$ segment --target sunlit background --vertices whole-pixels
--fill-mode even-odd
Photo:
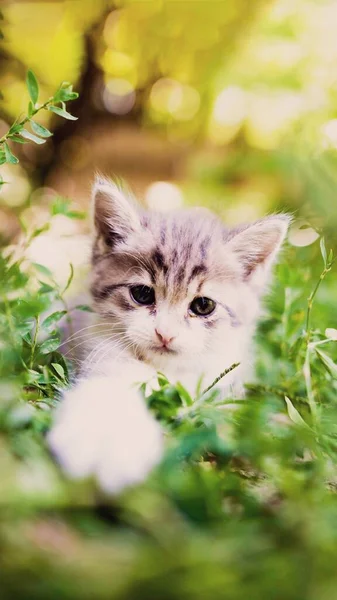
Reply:
[[[337,38],[336,34],[337,2],[320,0],[225,0],[190,1],[164,0],[143,1],[68,0],[48,2],[4,2],[2,9],[0,133],[4,133],[14,118],[25,112],[29,99],[25,84],[26,70],[31,67],[40,81],[41,99],[47,99],[64,79],[72,82],[81,97],[70,108],[79,120],[69,122],[47,112],[41,113],[40,122],[53,130],[54,134],[43,147],[30,144],[15,149],[21,165],[7,165],[1,169],[5,182],[0,197],[0,233],[3,238],[14,237],[19,227],[18,214],[28,219],[41,215],[54,196],[60,194],[72,199],[84,209],[88,208],[91,185],[95,171],[124,178],[149,207],[165,210],[185,204],[206,204],[215,209],[231,224],[258,217],[273,210],[290,209],[298,216],[336,222],[337,210],[334,193],[335,155],[337,144]]]

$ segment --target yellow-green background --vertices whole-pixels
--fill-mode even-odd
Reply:
[[[276,209],[290,208],[296,214],[329,222],[336,217],[334,189],[337,136],[336,102],[337,96],[337,38],[335,30],[337,19],[337,2],[306,0],[135,0],[111,2],[104,0],[70,0],[59,2],[3,2],[0,84],[3,96],[0,105],[0,132],[19,115],[25,112],[29,99],[25,84],[25,72],[31,67],[40,82],[41,100],[46,99],[64,79],[70,81],[80,93],[80,100],[69,107],[79,119],[76,123],[64,122],[49,113],[41,114],[40,122],[49,125],[56,134],[46,145],[19,147],[21,165],[3,167],[3,177],[10,182],[1,191],[2,234],[16,233],[17,223],[13,216],[30,204],[43,207],[56,192],[70,197],[87,207],[94,170],[125,178],[134,190],[157,207],[174,205],[182,202],[213,205],[231,223],[256,217]],[[150,184],[158,181],[174,183],[178,189],[169,186],[149,188]]]

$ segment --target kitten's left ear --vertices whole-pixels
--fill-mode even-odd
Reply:
[[[140,221],[138,208],[134,200],[123,191],[113,182],[101,177],[97,177],[94,184],[92,193],[94,216],[94,222],[97,232],[103,237],[104,241],[108,246],[113,247],[116,242],[122,241],[132,232],[139,230],[140,226]]]
[[[227,248],[230,248],[238,257],[243,269],[243,275],[246,280],[255,275],[260,274],[259,281],[263,285],[265,277],[268,273],[278,253],[285,238],[291,219],[290,215],[280,214],[264,218],[243,229],[235,231],[233,236],[227,243]]]

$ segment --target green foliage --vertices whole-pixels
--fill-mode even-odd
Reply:
[[[303,600],[328,597],[335,584],[337,506],[335,501],[337,436],[336,421],[337,359],[336,330],[326,328],[334,314],[320,298],[320,292],[332,293],[333,279],[326,278],[334,259],[322,240],[308,249],[289,249],[277,271],[275,289],[268,302],[268,312],[257,334],[258,382],[247,386],[247,398],[223,400],[212,387],[203,391],[201,381],[198,398],[193,399],[181,385],[174,386],[160,373],[154,390],[142,387],[150,408],[160,418],[168,436],[165,458],[147,482],[114,500],[101,496],[93,483],[75,484],[64,480],[45,447],[44,437],[61,389],[68,385],[74,365],[62,354],[59,327],[63,319],[72,317],[63,295],[73,280],[72,266],[65,289],[59,289],[47,267],[26,260],[26,248],[45,228],[32,231],[25,230],[21,253],[7,250],[0,260],[1,355],[0,370],[2,399],[0,414],[0,451],[4,458],[2,496],[7,499],[10,527],[0,521],[2,582],[3,598],[26,597],[27,592],[37,600],[60,593],[65,598],[201,598]],[[70,204],[59,198],[51,208],[51,219],[60,213],[74,219]],[[57,300],[63,307],[53,309]],[[323,271],[318,271],[323,257]]]
[[[32,70],[28,70],[26,80],[26,82],[29,93],[33,105],[34,107],[37,102],[39,94],[39,86],[36,78]]]
[[[53,96],[42,104],[38,104],[39,92],[39,84],[32,70],[27,71],[26,83],[31,100],[27,109],[27,115],[15,121],[6,134],[0,138],[0,165],[5,163],[16,164],[20,161],[11,151],[8,141],[23,144],[31,141],[39,145],[44,144],[52,134],[47,128],[33,120],[33,117],[38,114],[41,110],[48,110],[68,120],[74,120],[78,119],[65,110],[65,102],[73,100],[77,98],[78,94],[72,90],[72,85],[68,82],[63,82]],[[31,126],[32,132],[24,128],[26,124]],[[0,179],[0,187],[5,182]]]

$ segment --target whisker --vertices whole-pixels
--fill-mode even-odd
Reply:
[[[75,334],[69,338],[68,338],[62,342],[61,346],[62,346],[71,342],[75,342],[79,339],[83,339],[97,336],[98,337],[102,336],[103,335],[109,335],[113,330],[117,333],[122,332],[124,328],[120,327],[119,329],[114,327],[114,328],[111,327],[108,331],[106,327],[103,331],[98,330],[87,332],[85,332],[81,334]]]
[[[122,353],[129,349],[132,345],[131,343],[122,348],[121,352],[115,356],[114,357],[114,362],[118,362],[119,357],[123,354]],[[102,355],[99,358],[99,363],[102,363],[105,358],[108,354],[111,349],[112,348],[108,348],[106,352]],[[101,351],[104,351],[105,347],[101,348]],[[94,362],[92,361],[91,361],[90,365]]]
[[[115,334],[110,336],[99,343],[90,353],[86,358],[86,360],[90,365],[95,359],[96,355],[100,353],[100,348],[103,347],[107,346],[110,342],[116,342],[115,338],[117,337],[120,338],[120,335]],[[122,342],[121,338],[119,341],[119,339],[117,340],[118,344]]]
[[[89,337],[87,338],[86,338],[74,346],[71,346],[70,350],[63,354],[66,356],[72,353],[76,348],[89,342],[91,338]],[[107,333],[106,334],[101,334],[109,336],[104,339],[106,340],[110,339],[111,336],[112,338],[111,334]],[[120,335],[120,333],[114,333],[115,337],[119,337]],[[95,339],[95,337],[93,334],[92,339]],[[72,341],[76,341],[76,338],[75,340]],[[91,350],[94,351],[95,349]]]
[[[98,323],[87,326],[81,329],[80,329],[67,338],[61,345],[62,345],[69,342],[72,338],[77,336],[80,333],[87,330],[99,327],[106,327],[110,324],[112,326],[116,323],[110,322],[112,323]]]
[[[123,352],[124,352],[133,346],[133,343],[131,342],[125,346],[121,351],[114,359],[117,363],[119,358],[121,356]]]

